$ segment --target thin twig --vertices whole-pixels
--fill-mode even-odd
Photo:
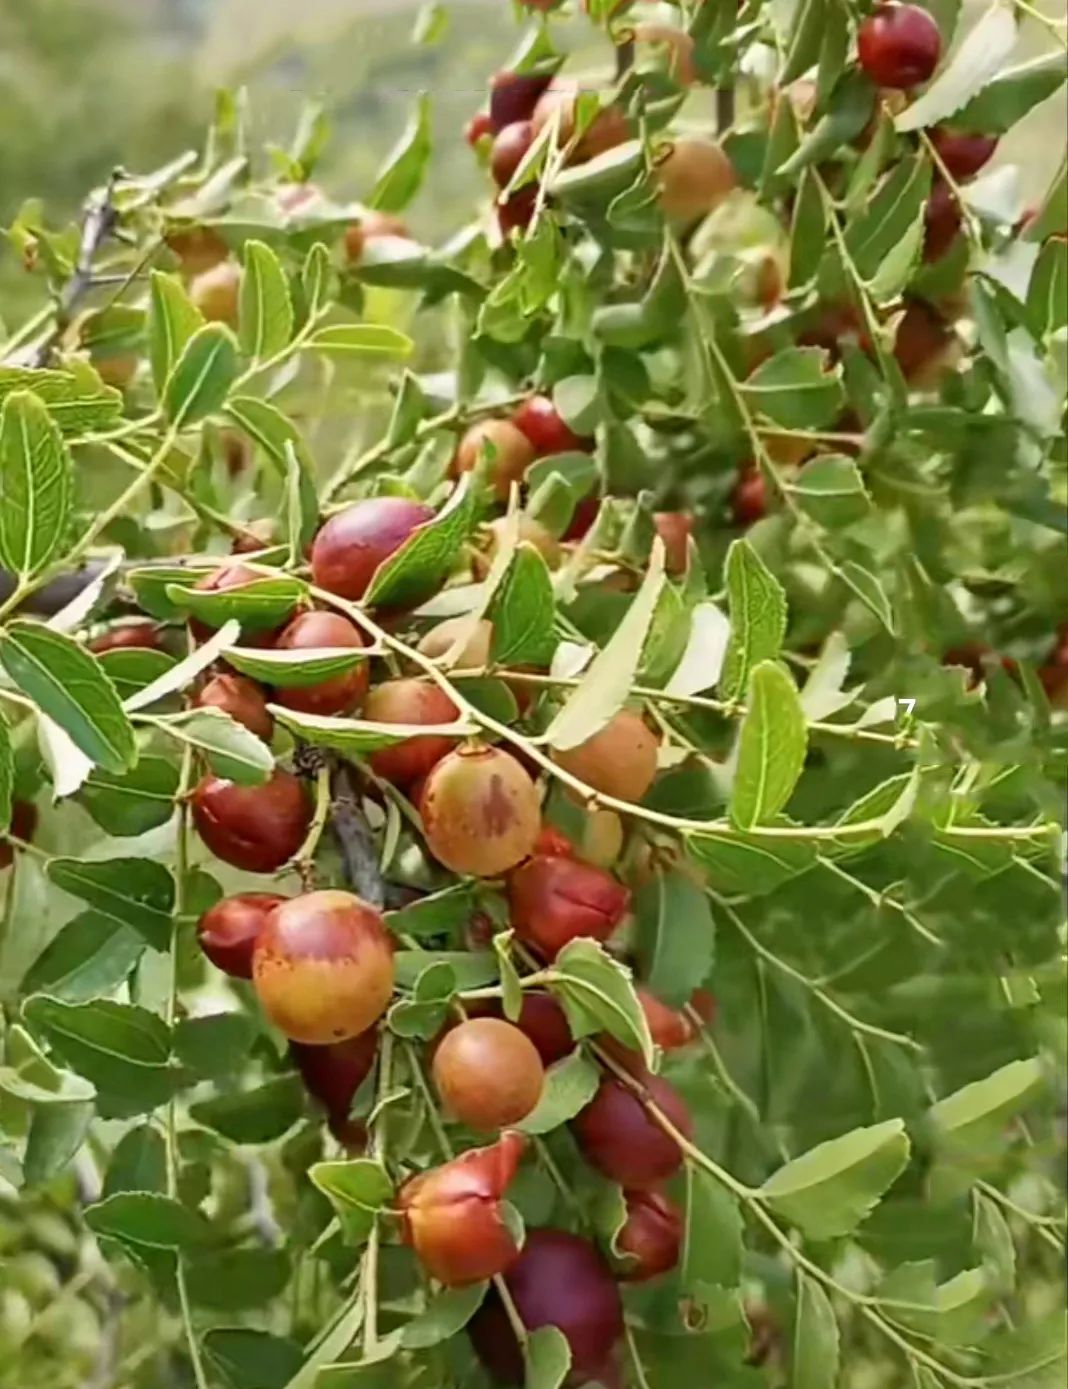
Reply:
[[[116,219],[113,197],[118,175],[113,172],[105,188],[88,199],[85,208],[78,254],[74,271],[64,286],[55,305],[55,317],[52,332],[39,344],[34,357],[34,365],[38,367],[46,366],[82,297],[92,285],[95,258],[101,246],[114,230]]]

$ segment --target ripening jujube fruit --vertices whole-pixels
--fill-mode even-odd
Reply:
[[[948,184],[937,180],[933,185],[925,208],[923,248],[922,257],[925,262],[930,263],[940,260],[952,246],[962,227],[962,213],[958,199]]]
[[[453,666],[457,670],[469,670],[482,669],[489,663],[493,631],[492,623],[486,619],[481,619],[470,633]],[[434,659],[441,657],[451,649],[459,635],[469,627],[468,617],[461,616],[443,620],[430,629],[420,638],[417,648],[419,652]]]
[[[625,142],[631,136],[626,116],[619,106],[610,105],[600,110],[583,132],[568,158],[571,164],[584,162]],[[539,134],[559,110],[559,144],[561,148],[569,143],[575,131],[575,117],[579,86],[573,80],[563,79],[553,83],[539,99],[532,116],[535,135]]]
[[[544,1067],[535,1045],[519,1028],[499,1018],[483,1017],[469,1019],[449,1031],[437,1047],[432,1066],[434,1080],[445,1107],[454,1117],[472,1129],[484,1131],[515,1125],[536,1107],[544,1086]]]
[[[560,560],[560,547],[556,539],[542,523],[524,514],[518,516],[517,542],[531,545],[539,552],[549,568],[555,568]],[[489,533],[489,542],[482,562],[488,572],[485,560],[492,561],[499,552],[502,537],[506,532],[509,522],[503,517],[489,522],[487,529]]]
[[[625,834],[622,819],[615,811],[604,809],[594,809],[587,811],[578,848],[580,857],[596,867],[607,868],[616,863],[623,848]]]
[[[666,70],[680,86],[690,86],[698,78],[694,62],[694,43],[689,34],[673,25],[650,22],[636,24],[633,29],[633,41],[638,49],[648,48],[652,50],[659,48],[666,58]]]
[[[550,397],[542,394],[536,394],[529,397],[519,405],[513,413],[511,422],[526,436],[539,457],[574,451],[589,452],[594,448],[594,439],[577,434],[566,424]]]
[[[668,574],[675,575],[685,573],[689,560],[689,541],[693,526],[693,518],[684,512],[655,512],[654,519],[655,528],[664,545],[664,559],[665,569]]]
[[[406,724],[446,724],[457,720],[459,712],[452,701],[439,686],[428,680],[408,678],[388,681],[374,687],[365,701],[363,715],[370,722]],[[457,739],[437,734],[414,736],[394,745],[376,750],[369,758],[374,773],[399,786],[405,786],[427,775],[436,764],[457,745]]]
[[[656,775],[658,739],[638,712],[626,709],[620,711],[600,730],[578,746],[564,750],[553,750],[553,759],[560,767],[596,791],[624,801],[637,802],[646,794]]]
[[[363,216],[359,223],[350,225],[345,231],[344,246],[346,257],[350,264],[359,262],[368,243],[385,238],[404,240],[410,240],[410,231],[404,220],[395,214],[370,209]]]
[[[198,941],[205,955],[218,968],[231,977],[247,979],[252,978],[252,960],[254,947],[274,909],[288,899],[281,895],[266,893],[243,893],[219,900],[200,917],[197,927]]]
[[[515,1024],[530,1040],[536,1048],[544,1066],[549,1066],[571,1054],[576,1045],[565,1013],[561,1005],[551,995],[524,990],[521,1012]]]
[[[949,367],[957,349],[957,341],[952,329],[938,311],[923,299],[911,298],[906,300],[905,309],[897,325],[893,348],[893,355],[908,383],[919,388],[934,387]]]
[[[470,472],[485,458],[487,475],[499,499],[507,500],[512,482],[520,483],[535,457],[534,448],[523,433],[507,420],[489,419],[473,425],[463,434],[457,447],[454,463],[457,473]]]
[[[629,908],[630,893],[621,883],[603,870],[575,859],[556,855],[534,855],[508,876],[508,895],[511,923],[518,937],[551,961],[573,938],[586,937],[604,942],[611,936]]]
[[[523,1325],[529,1331],[555,1325],[569,1343],[573,1381],[580,1384],[599,1376],[623,1332],[623,1310],[619,1290],[606,1261],[595,1246],[575,1234],[553,1229],[529,1229],[520,1256],[502,1276]],[[466,1328],[479,1359],[497,1384],[520,1387],[524,1382],[524,1359],[506,1312],[495,1290],[491,1290]]]
[[[666,218],[682,223],[690,223],[714,210],[735,188],[737,180],[731,161],[716,143],[707,139],[686,137],[675,140],[667,153],[656,166],[655,175],[659,189],[659,204]]]
[[[766,517],[768,506],[767,485],[762,470],[753,462],[742,466],[729,498],[731,513],[735,524],[742,527],[747,527]]]
[[[250,872],[269,873],[277,871],[293,857],[305,839],[312,817],[312,806],[303,784],[290,772],[277,767],[271,777],[260,785],[244,786],[210,774],[198,783],[190,799],[194,824],[202,840],[215,856],[232,865]]]
[[[233,326],[237,325],[242,271],[235,261],[226,260],[196,276],[189,287],[190,300],[208,322],[218,322]]]
[[[551,74],[521,73],[505,70],[497,72],[490,80],[488,118],[491,130],[495,133],[514,123],[530,119],[540,98],[551,83]]]
[[[29,801],[17,799],[12,802],[10,824],[7,830],[12,836],[27,843],[32,842],[37,825],[38,817],[36,807]],[[11,865],[14,860],[15,848],[5,838],[0,843],[0,870],[5,869]]]
[[[433,509],[424,503],[403,497],[383,496],[358,501],[328,519],[316,535],[311,554],[312,576],[317,586],[345,599],[354,600],[362,598],[377,568],[406,542],[413,532],[433,518]]]
[[[88,650],[98,655],[108,651],[131,649],[161,650],[160,628],[155,622],[139,619],[113,625],[88,643]]]
[[[269,918],[253,952],[253,983],[266,1016],[291,1040],[316,1045],[339,1042],[365,1032],[377,1022],[390,1002],[394,976],[393,945],[379,911],[352,893],[330,890],[306,893],[286,901]]]
[[[220,709],[264,741],[270,741],[273,733],[274,724],[261,689],[252,679],[239,675],[225,673],[212,677],[198,692],[193,701],[195,707]]]
[[[996,136],[963,132],[940,126],[930,132],[931,142],[951,177],[959,183],[972,177],[988,163],[997,148],[998,140]]]
[[[373,1027],[350,1038],[324,1045],[311,1045],[296,1041],[290,1042],[290,1053],[308,1093],[323,1105],[331,1121],[340,1122],[347,1120],[354,1096],[373,1067],[378,1047],[378,1032]]]
[[[485,877],[496,876],[515,866],[531,852],[540,827],[540,807],[537,789],[519,762],[504,750],[473,743],[456,749],[432,767],[419,800],[427,847],[432,855],[453,872]]]
[[[229,258],[230,248],[220,235],[210,227],[190,227],[169,232],[165,238],[166,245],[179,260],[182,273],[188,278],[197,276]]]
[[[498,187],[503,188],[508,185],[533,142],[534,135],[532,123],[528,120],[520,120],[504,126],[495,137],[490,153],[490,171]]]
[[[625,1191],[626,1220],[615,1241],[616,1247],[622,1257],[620,1275],[624,1281],[637,1282],[648,1280],[677,1266],[682,1242],[683,1226],[681,1213],[671,1200],[658,1191]]]
[[[493,133],[493,125],[489,112],[478,112],[469,119],[464,128],[464,137],[469,146],[476,148],[484,138],[488,139]]]
[[[531,183],[525,185],[506,199],[497,201],[495,208],[498,225],[503,239],[507,239],[512,230],[526,230],[533,218],[536,210],[539,189],[537,184]]]
[[[638,987],[636,993],[644,1014],[654,1043],[665,1050],[673,1050],[684,1046],[693,1040],[695,1033],[694,1026],[684,1013],[668,1006],[646,988]]]
[[[239,588],[263,580],[266,576],[234,560],[230,560],[201,579],[194,585],[198,591],[217,592]],[[271,645],[276,635],[276,631],[262,628],[242,620],[241,639],[244,645],[261,647]],[[189,617],[189,628],[196,641],[203,642],[211,637],[218,626],[223,626],[223,618],[216,624],[200,617]]]
[[[658,1185],[672,1176],[680,1167],[683,1155],[675,1139],[661,1128],[635,1093],[618,1079],[605,1076],[591,1102],[572,1121],[572,1130],[587,1161],[603,1175],[627,1188],[642,1189]],[[645,1074],[641,1078],[650,1098],[685,1138],[692,1136],[692,1122],[686,1106],[671,1086],[657,1075]]]
[[[282,706],[304,713],[329,716],[349,714],[359,705],[369,686],[369,662],[362,659],[347,671],[312,685],[284,687],[277,691],[276,698]],[[291,651],[333,648],[363,648],[366,644],[362,634],[353,622],[340,614],[312,610],[298,615],[285,627],[275,643],[275,650]]]
[[[860,24],[857,37],[858,56],[861,67],[878,87],[904,89],[926,82],[937,67],[941,51],[941,38],[937,24],[927,11],[914,4],[882,4]]]

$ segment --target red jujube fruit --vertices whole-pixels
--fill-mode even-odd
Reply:
[[[424,503],[404,497],[383,496],[360,500],[327,520],[315,537],[311,558],[313,579],[316,585],[342,598],[353,600],[362,598],[378,566],[403,545],[413,532],[433,518],[434,511]]]
[[[527,438],[539,456],[545,456],[574,451],[590,452],[594,446],[594,439],[577,434],[566,424],[548,395],[538,394],[529,397],[517,407],[511,421]]]
[[[310,686],[293,686],[279,689],[276,696],[278,703],[295,711],[317,715],[344,715],[352,712],[364,697],[369,684],[369,665],[367,660],[362,660],[347,671]],[[276,649],[290,651],[335,648],[361,648],[366,645],[363,636],[355,624],[340,614],[316,611],[299,614],[283,630],[276,642]]]
[[[290,1053],[308,1092],[323,1105],[331,1122],[339,1127],[347,1122],[353,1098],[373,1066],[378,1047],[378,1031],[372,1028],[343,1041],[321,1045],[312,1045],[294,1041],[290,1043]]]
[[[248,979],[252,978],[252,960],[254,947],[272,911],[287,899],[282,895],[266,893],[243,893],[222,899],[201,916],[197,928],[197,936],[203,952],[213,964],[231,977]]]
[[[192,701],[195,707],[220,709],[261,739],[268,741],[272,738],[274,724],[261,688],[252,680],[240,675],[224,673],[209,679]]]
[[[676,1266],[679,1256],[683,1230],[681,1212],[667,1197],[656,1191],[628,1191],[624,1193],[627,1215],[625,1223],[616,1240],[616,1247],[624,1258],[620,1276],[626,1281],[639,1282],[658,1276]]]
[[[364,706],[364,717],[371,722],[410,724],[447,724],[459,718],[459,711],[442,689],[431,681],[407,678],[383,682],[370,692]],[[408,785],[426,776],[437,763],[456,746],[457,740],[437,733],[423,736],[413,736],[391,746],[379,749],[370,755],[370,764],[376,774],[399,786]]]
[[[202,840],[217,858],[249,872],[270,873],[279,869],[298,851],[307,833],[312,817],[311,802],[301,782],[290,772],[277,768],[268,781],[259,785],[245,786],[211,775],[204,777],[196,787],[191,798],[193,822]]]
[[[627,1188],[641,1189],[657,1186],[672,1176],[682,1164],[682,1152],[674,1138],[659,1126],[636,1094],[619,1080],[605,1077],[592,1101],[572,1122],[572,1129],[587,1161],[605,1176]],[[659,1077],[647,1073],[641,1078],[651,1099],[680,1133],[689,1138],[692,1133],[692,1122],[686,1106],[671,1086]]]
[[[590,937],[602,942],[610,937],[628,909],[630,896],[626,887],[605,871],[575,859],[539,854],[529,859],[509,876],[508,891],[511,924],[522,941],[534,947],[548,959],[553,959],[566,944],[578,937]]]
[[[877,86],[895,89],[904,89],[926,82],[932,75],[939,62],[941,50],[941,38],[937,24],[928,12],[915,4],[881,4],[859,27],[857,41],[860,66]]]

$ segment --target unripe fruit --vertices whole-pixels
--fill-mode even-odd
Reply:
[[[115,624],[89,642],[88,649],[96,655],[109,651],[127,649],[141,649],[158,650],[162,649],[159,626],[154,622],[143,620],[136,620]]]
[[[576,1045],[565,1013],[561,1005],[551,995],[524,991],[522,1006],[516,1025],[533,1043],[543,1063],[547,1067],[571,1054]]]
[[[271,913],[287,899],[277,894],[261,893],[244,893],[222,899],[201,916],[197,926],[197,935],[202,951],[214,965],[228,975],[235,978],[251,979],[253,951]]]
[[[504,126],[495,137],[490,154],[490,168],[491,174],[498,187],[503,188],[508,185],[533,142],[534,135],[532,123],[528,120],[520,120]]]
[[[655,174],[659,189],[659,203],[666,218],[686,224],[705,216],[719,206],[735,187],[737,181],[732,164],[719,146],[711,140],[697,138],[681,138],[673,142],[668,153],[656,166]]]
[[[625,709],[618,712],[606,726],[577,747],[553,751],[553,759],[558,765],[596,791],[625,801],[640,802],[656,776],[658,739],[637,712]]]
[[[454,666],[458,670],[469,670],[482,669],[489,663],[493,629],[490,621],[481,618],[463,647]],[[436,660],[450,650],[468,619],[461,616],[443,620],[427,631],[420,640],[417,647],[419,652]]]
[[[261,739],[269,742],[273,733],[274,724],[261,689],[254,681],[240,675],[222,674],[211,678],[193,699],[195,707],[220,709]]]
[[[580,845],[580,856],[589,863],[601,868],[606,868],[616,862],[623,847],[624,831],[621,817],[612,810],[596,809],[587,813]]]
[[[195,277],[211,269],[229,258],[230,250],[227,244],[214,229],[206,227],[194,227],[187,229],[171,231],[165,238],[166,245],[178,257],[182,273],[187,277]]]
[[[211,852],[227,863],[250,872],[270,873],[279,869],[298,851],[307,833],[312,817],[312,807],[303,785],[293,774],[277,768],[268,781],[259,785],[245,786],[211,775],[204,777],[194,790],[191,800],[193,820],[198,833]]]
[[[383,496],[358,501],[330,518],[317,533],[312,549],[311,560],[313,579],[317,586],[343,598],[355,600],[363,596],[377,568],[406,542],[413,532],[433,518],[434,511],[424,503],[403,497]]]
[[[590,452],[595,445],[592,438],[577,435],[564,421],[548,395],[532,395],[518,406],[512,416],[512,424],[525,435],[539,457],[574,451]]]
[[[956,196],[946,182],[936,181],[933,185],[925,208],[924,221],[923,260],[928,263],[940,260],[949,250],[960,231],[962,223],[962,212]]]
[[[632,32],[635,45],[640,49],[659,47],[666,57],[666,70],[680,86],[690,86],[698,78],[694,62],[694,41],[688,34],[673,25],[649,22],[635,25]]]
[[[369,684],[369,663],[364,659],[345,672],[310,686],[295,686],[278,689],[276,698],[283,706],[300,712],[318,715],[344,715],[352,712],[364,697]],[[275,644],[275,650],[306,650],[332,648],[362,648],[367,644],[356,625],[340,614],[316,611],[299,614],[286,626]]]
[[[196,276],[189,288],[189,296],[192,302],[208,322],[220,322],[236,328],[238,319],[241,270],[237,263],[227,260]]]
[[[514,123],[529,120],[532,116],[539,99],[550,85],[552,75],[532,73],[518,73],[506,70],[496,73],[490,80],[489,118],[491,130],[495,133]]]
[[[616,1247],[625,1258],[620,1275],[625,1281],[639,1282],[653,1278],[677,1266],[681,1246],[683,1229],[681,1213],[667,1197],[656,1191],[627,1191],[625,1195],[627,1218],[616,1239]]]
[[[346,257],[350,264],[359,261],[367,244],[377,239],[390,238],[409,240],[410,234],[407,224],[397,215],[385,212],[371,210],[364,214],[359,223],[350,225],[346,230],[344,241]]]
[[[647,1111],[641,1099],[618,1079],[605,1077],[592,1101],[572,1122],[572,1130],[587,1161],[605,1176],[628,1188],[643,1189],[655,1186],[671,1177],[682,1164],[682,1152],[674,1138],[663,1130]],[[668,1083],[657,1076],[646,1074],[642,1079],[650,1098],[680,1133],[689,1138],[692,1133],[692,1122],[685,1104]]]
[[[503,1276],[507,1289],[524,1326],[530,1331],[546,1326],[556,1326],[570,1345],[572,1378],[580,1384],[599,1375],[623,1332],[623,1312],[618,1287],[604,1258],[593,1245],[576,1235],[551,1229],[528,1229],[524,1250]],[[492,1289],[467,1326],[477,1355],[493,1380],[502,1385],[521,1386],[524,1382],[524,1360],[507,1315],[496,1293]]]
[[[502,1216],[501,1200],[516,1174],[527,1141],[519,1133],[508,1132],[493,1146],[474,1149],[436,1168],[417,1175],[404,1184],[398,1193],[404,1241],[412,1246],[426,1272],[448,1287],[465,1286],[503,1273],[517,1258],[519,1250]]]
[[[882,4],[859,27],[857,39],[859,63],[867,76],[879,87],[905,89],[924,83],[930,78],[938,64],[941,51],[941,39],[937,24],[927,11],[913,4]]]
[[[230,560],[197,582],[195,588],[200,591],[217,592],[243,587],[263,579],[264,575],[237,562]],[[263,647],[272,644],[276,635],[275,631],[258,629],[250,630],[246,624],[242,624],[242,641],[247,645]],[[216,629],[212,623],[197,617],[190,617],[189,628],[196,641],[201,642],[208,640]]]
[[[574,859],[537,854],[509,875],[508,894],[511,923],[519,938],[551,960],[572,940],[584,936],[603,942],[612,935],[629,906],[630,894],[622,884],[601,869]]]
[[[534,450],[528,439],[512,424],[504,420],[489,419],[471,426],[460,439],[455,458],[455,471],[461,473],[472,471],[485,456],[487,463],[487,475],[499,499],[507,500],[512,482],[520,483],[535,457]]]
[[[288,900],[271,915],[254,949],[253,980],[261,1005],[272,1022],[292,1041],[318,1045],[343,1041],[371,1029],[388,1006],[393,989],[394,969],[392,941],[377,909],[348,892],[330,890],[307,893]]]
[[[374,1065],[378,1044],[378,1031],[372,1028],[346,1040],[317,1046],[291,1041],[290,1052],[307,1092],[323,1105],[332,1124],[342,1125],[347,1122],[353,1098]]]
[[[730,494],[730,507],[734,523],[742,527],[747,527],[764,518],[767,513],[767,487],[762,470],[756,464],[748,463],[741,468],[736,482]]]
[[[460,713],[447,694],[431,681],[411,678],[387,681],[375,687],[368,696],[363,711],[364,717],[371,722],[406,724],[446,724],[456,720]],[[457,739],[439,735],[411,736],[392,746],[380,749],[371,754],[370,763],[376,774],[399,786],[405,786],[427,775],[436,764],[456,747]]]
[[[997,148],[998,140],[996,136],[958,132],[946,127],[936,127],[930,134],[931,142],[950,176],[959,183],[971,178],[988,163]]]
[[[92,354],[92,364],[103,383],[120,391],[126,391],[136,375],[141,360],[135,352],[121,353],[113,352],[106,355]]]
[[[489,878],[505,872],[529,856],[540,828],[540,809],[537,789],[516,758],[500,749],[472,743],[447,754],[429,773],[419,802],[427,847],[437,860],[455,872]]]
[[[529,544],[538,551],[550,569],[555,568],[560,560],[560,547],[555,538],[542,523],[524,514],[518,516],[517,542]],[[502,517],[491,521],[488,526],[489,542],[483,561],[487,573],[489,568],[485,561],[491,562],[499,552],[502,538],[509,524],[508,519]]]
[[[544,1067],[534,1043],[517,1027],[501,1019],[484,1017],[467,1020],[448,1032],[435,1052],[432,1067],[434,1080],[446,1109],[461,1122],[474,1130],[491,1130],[517,1124],[536,1107],[544,1086]]]
[[[482,139],[492,135],[494,128],[490,115],[486,112],[478,112],[466,122],[464,133],[466,142],[473,148],[477,147]]]
[[[23,800],[14,800],[12,804],[11,819],[8,831],[14,837],[27,843],[32,842],[37,825],[38,817],[36,807],[30,802]],[[0,870],[5,869],[11,865],[14,859],[15,847],[6,840],[0,840]]]
[[[664,557],[665,569],[668,574],[676,575],[685,573],[689,560],[689,541],[693,525],[693,518],[684,512],[659,512],[654,515],[655,528],[664,545]]]
[[[538,184],[532,183],[524,186],[502,202],[498,201],[495,206],[495,210],[499,229],[503,238],[507,239],[512,230],[525,230],[533,219],[536,210],[538,193]]]
[[[620,107],[611,105],[601,109],[582,134],[569,158],[571,164],[584,162],[626,141],[631,136],[626,116]],[[558,141],[561,149],[570,142],[575,130],[575,113],[579,87],[574,81],[564,80],[551,85],[537,103],[532,118],[535,136],[553,119],[556,111],[560,111]]]
[[[638,986],[636,992],[654,1043],[665,1050],[672,1050],[685,1046],[693,1040],[695,1033],[694,1026],[684,1013],[671,1008],[646,989]]]

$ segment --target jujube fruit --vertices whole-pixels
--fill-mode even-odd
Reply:
[[[741,468],[734,486],[731,491],[729,501],[732,517],[735,524],[741,527],[747,527],[766,517],[768,506],[767,486],[762,470],[754,463],[748,463]]]
[[[950,176],[959,183],[972,177],[990,161],[997,147],[999,139],[995,136],[956,131],[946,127],[936,127],[930,134],[931,142]]]
[[[195,276],[189,287],[190,300],[208,322],[220,322],[232,327],[237,325],[242,271],[235,261],[227,260]]]
[[[623,1310],[618,1287],[602,1254],[590,1243],[574,1234],[552,1229],[530,1229],[519,1257],[502,1276],[523,1325],[531,1332],[545,1326],[556,1326],[569,1343],[573,1379],[580,1383],[598,1375],[623,1333]],[[521,1386],[524,1382],[524,1359],[507,1315],[496,1292],[491,1290],[468,1325],[468,1332],[480,1360],[494,1380],[502,1385]]]
[[[544,1066],[532,1041],[517,1027],[501,1019],[484,1017],[467,1020],[448,1032],[436,1050],[432,1065],[434,1080],[445,1107],[457,1119],[472,1129],[485,1131],[515,1125],[536,1107],[544,1085]]]
[[[683,1231],[681,1212],[667,1197],[656,1191],[629,1191],[624,1193],[627,1214],[625,1223],[616,1238],[616,1248],[623,1257],[620,1275],[625,1281],[645,1281],[668,1271],[678,1264]]]
[[[525,230],[533,219],[537,207],[538,185],[531,183],[522,187],[505,200],[496,202],[495,210],[498,224],[502,237],[507,238],[512,230]]]
[[[621,144],[629,138],[630,132],[626,116],[619,106],[610,105],[601,109],[582,133],[569,156],[569,163],[584,162]],[[580,88],[576,82],[565,79],[552,84],[539,99],[532,116],[535,135],[539,134],[559,110],[558,142],[561,149],[570,142],[575,132],[576,106]]]
[[[937,24],[927,11],[913,4],[882,4],[864,20],[859,27],[857,39],[859,62],[865,73],[879,87],[905,89],[924,83],[930,78],[938,64],[941,52],[941,38]]]
[[[459,712],[452,701],[439,686],[428,680],[398,679],[381,683],[370,692],[364,706],[364,717],[371,722],[407,724],[446,724],[457,720]],[[455,748],[457,739],[437,734],[410,737],[394,745],[376,750],[370,757],[370,764],[376,774],[399,786],[405,786],[426,775],[447,754]]]
[[[170,231],[165,238],[166,245],[177,256],[183,274],[188,277],[195,277],[228,259],[230,254],[229,246],[216,231],[209,227],[190,227]]]
[[[537,855],[573,857],[575,852],[573,843],[565,834],[554,826],[549,824],[544,824],[539,832],[533,852]]]
[[[710,140],[698,138],[681,138],[673,142],[668,152],[656,166],[655,175],[659,190],[659,204],[666,218],[683,223],[689,223],[708,214],[721,204],[736,186],[737,179],[731,161],[717,144]]]
[[[512,416],[512,424],[523,433],[534,448],[539,457],[574,451],[589,452],[594,448],[594,440],[577,434],[566,424],[548,395],[536,394],[529,397],[518,406]]]
[[[272,736],[274,724],[261,689],[254,681],[244,676],[224,673],[211,678],[192,700],[195,707],[220,709],[261,739],[269,742]]]
[[[689,541],[693,525],[692,517],[682,512],[658,512],[654,516],[655,528],[664,545],[664,560],[666,573],[674,575],[685,573],[689,560]]]
[[[95,654],[102,654],[108,651],[130,649],[162,650],[159,625],[154,622],[146,620],[135,620],[115,624],[89,642],[88,649]]]
[[[556,539],[542,523],[524,514],[518,516],[517,542],[529,544],[538,551],[550,569],[555,568],[560,560],[560,548]],[[499,552],[502,538],[509,523],[506,518],[500,517],[488,523],[489,541],[484,558],[491,562]]]
[[[575,859],[552,855],[537,855],[527,860],[508,877],[508,897],[511,923],[518,937],[551,960],[572,940],[584,936],[603,942],[612,935],[628,908],[630,895],[623,885],[603,870]]]
[[[614,811],[606,809],[594,809],[587,812],[579,848],[581,858],[597,867],[606,868],[615,863],[622,849],[624,841],[624,828],[620,816]]]
[[[394,975],[393,946],[379,911],[352,893],[330,890],[306,893],[288,900],[271,915],[254,949],[253,982],[266,1015],[290,1040],[315,1045],[338,1042],[365,1032],[383,1015],[392,995]]]
[[[279,869],[293,857],[305,839],[312,817],[312,805],[303,785],[291,772],[277,768],[268,781],[259,785],[243,786],[213,775],[204,776],[190,797],[193,820],[200,837],[215,856],[234,866],[251,872],[270,873]]]
[[[541,96],[549,86],[552,79],[550,74],[520,73],[506,70],[496,73],[490,80],[489,108],[488,117],[490,127],[495,133],[514,123],[529,120]]]
[[[350,713],[358,706],[369,686],[369,662],[361,660],[349,670],[309,686],[292,686],[279,689],[276,694],[277,702],[292,710],[315,715],[342,715]],[[291,651],[334,648],[363,648],[366,644],[362,634],[355,624],[341,614],[313,611],[299,614],[285,627],[275,643],[275,650]]]
[[[571,1054],[575,1046],[575,1041],[565,1013],[561,1005],[551,995],[524,990],[521,1010],[516,1025],[533,1043],[543,1063],[547,1067]]]
[[[488,1279],[505,1271],[517,1258],[519,1250],[502,1214],[501,1201],[516,1173],[526,1144],[521,1134],[508,1131],[494,1145],[470,1150],[442,1165],[411,1178],[399,1189],[397,1202],[402,1218],[402,1233],[429,1274],[448,1287],[458,1287]]]
[[[686,32],[673,25],[651,22],[635,24],[632,32],[633,42],[640,48],[660,49],[666,58],[666,69],[674,80],[681,86],[690,86],[698,78],[694,60],[694,41]]]
[[[607,1077],[602,1080],[592,1101],[572,1120],[572,1130],[587,1161],[603,1175],[627,1188],[642,1189],[658,1185],[672,1176],[682,1164],[682,1152],[674,1138],[662,1129],[648,1112],[640,1098],[618,1079]],[[642,1079],[650,1098],[684,1137],[692,1135],[692,1122],[685,1104],[669,1084],[657,1076],[646,1074]]]
[[[554,750],[553,759],[562,768],[596,791],[624,801],[637,802],[646,794],[656,775],[658,739],[637,712],[625,709],[620,711],[601,729],[578,746],[564,750]]]
[[[36,807],[26,800],[17,799],[12,802],[11,819],[7,832],[16,838],[28,843],[32,841],[37,826],[38,818]],[[0,870],[5,869],[11,865],[14,859],[15,847],[5,839],[0,839]]]
[[[330,1120],[339,1123],[347,1120],[354,1097],[373,1067],[378,1047],[378,1032],[373,1027],[345,1040],[324,1045],[311,1045],[295,1041],[290,1043],[290,1052],[307,1092],[323,1105]]]
[[[933,387],[950,364],[956,343],[952,329],[939,312],[924,300],[912,298],[907,300],[904,312],[897,326],[893,349],[893,354],[907,382],[922,388]]]
[[[961,230],[962,222],[962,212],[956,196],[947,183],[937,180],[933,185],[924,212],[923,260],[928,263],[940,260],[950,248]]]
[[[269,577],[234,560],[229,561],[200,579],[195,586],[196,591],[209,592],[221,592],[244,587]],[[278,630],[264,626],[254,619],[242,618],[241,623],[241,639],[245,644],[262,647],[272,643]],[[195,616],[189,618],[189,628],[196,641],[201,642],[208,640],[217,628],[225,624],[223,618],[216,622]]]
[[[205,955],[218,968],[231,977],[247,979],[252,978],[252,959],[254,947],[262,932],[269,916],[286,898],[278,894],[262,893],[244,893],[221,899],[200,917],[197,927],[198,941]]]
[[[471,633],[460,652],[455,664],[457,670],[469,670],[480,669],[489,664],[493,630],[491,621],[482,618]],[[451,649],[462,629],[466,629],[468,622],[466,617],[461,616],[443,620],[427,631],[419,640],[417,648],[419,652],[434,659],[441,657]]]
[[[359,262],[367,244],[376,240],[387,238],[402,240],[410,240],[410,231],[404,220],[395,214],[370,209],[364,214],[359,223],[352,224],[345,230],[344,245],[346,257],[350,264]]]
[[[493,124],[488,112],[478,112],[467,121],[464,130],[464,136],[467,143],[473,148],[477,147],[483,138],[493,135]]]
[[[694,1026],[684,1013],[668,1006],[646,988],[638,987],[636,993],[644,1014],[654,1043],[665,1050],[672,1050],[685,1046],[693,1040],[695,1033]]]
[[[498,497],[502,500],[507,500],[512,482],[520,483],[535,456],[533,447],[525,435],[512,424],[505,420],[489,419],[471,426],[463,435],[458,445],[455,457],[455,468],[458,474],[471,471],[485,458],[487,475]]]
[[[472,743],[454,750],[436,764],[427,777],[420,804],[427,846],[433,856],[453,872],[488,877],[506,872],[530,854],[540,827],[540,807],[536,787],[515,757],[497,748]]]
[[[353,600],[363,597],[377,568],[401,547],[418,528],[434,518],[434,511],[424,503],[403,497],[383,496],[358,501],[330,518],[318,532],[312,548],[311,561],[313,578],[316,585],[342,598]]]
[[[494,180],[500,188],[506,187],[512,178],[533,142],[533,126],[529,120],[520,120],[504,126],[495,137],[490,153],[490,170]]]

